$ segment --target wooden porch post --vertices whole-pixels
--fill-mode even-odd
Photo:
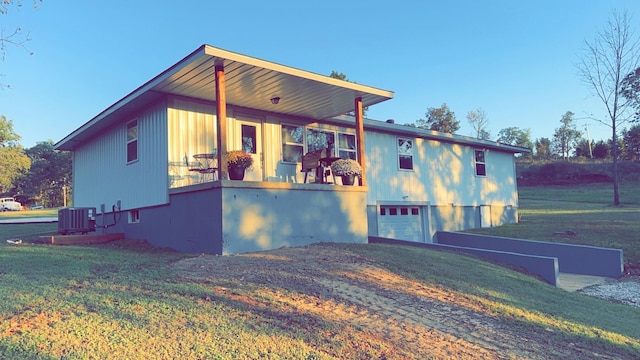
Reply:
[[[357,97],[354,102],[355,110],[356,143],[357,149],[357,154],[358,160],[362,168],[362,175],[360,178],[360,186],[366,186],[366,176],[364,138],[363,112],[362,97]]]
[[[222,180],[224,179],[228,179],[227,174],[227,169],[226,164],[223,163],[223,157],[227,150],[227,145],[226,141],[227,135],[226,99],[224,68],[222,64],[215,66],[215,78],[216,96],[217,132],[217,156],[219,176],[218,179]]]

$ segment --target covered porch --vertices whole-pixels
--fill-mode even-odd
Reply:
[[[363,108],[393,98],[392,92],[341,80],[253,58],[204,45],[174,66],[152,86],[152,90],[166,95],[168,126],[168,167],[169,189],[229,179],[227,166],[224,160],[225,153],[232,150],[243,150],[253,155],[254,167],[247,175],[249,181],[304,183],[299,175],[302,155],[315,150],[326,150],[328,155],[334,158],[350,158],[358,161],[364,170],[359,185],[366,186],[366,179],[363,116]],[[342,119],[342,123],[335,123],[335,118],[345,114],[353,115]]]

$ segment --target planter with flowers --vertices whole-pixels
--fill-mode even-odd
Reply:
[[[355,181],[355,177],[360,177],[362,174],[362,168],[358,162],[352,159],[341,159],[334,161],[331,165],[331,170],[334,175],[341,176],[343,185],[353,185]]]
[[[228,172],[230,180],[243,180],[246,169],[251,169],[253,162],[252,155],[242,150],[233,150],[228,152],[224,154],[224,159],[227,164]]]

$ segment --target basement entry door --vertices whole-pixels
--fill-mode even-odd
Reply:
[[[379,207],[378,222],[378,232],[379,236],[393,239],[418,242],[425,242],[424,228],[423,224],[421,207],[417,206],[405,206],[385,205]]]

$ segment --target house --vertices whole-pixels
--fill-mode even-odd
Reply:
[[[122,232],[129,238],[146,240],[155,245],[170,247],[181,251],[226,254],[302,245],[318,242],[345,242],[366,243],[370,235],[430,243],[436,230],[457,230],[516,222],[518,203],[514,155],[527,149],[363,118],[362,109],[393,98],[393,92],[345,81],[203,45],[169,68],[116,102],[58,142],[55,148],[73,152],[73,207],[95,207],[98,233]],[[364,174],[355,186],[346,186],[330,175],[321,183],[311,174],[307,182],[301,168],[302,156],[316,150],[324,150],[328,156],[357,159],[363,166]],[[254,158],[254,168],[246,172],[244,180],[230,180],[223,160],[226,151],[244,149]],[[326,170],[321,167],[317,177],[323,179]]]

